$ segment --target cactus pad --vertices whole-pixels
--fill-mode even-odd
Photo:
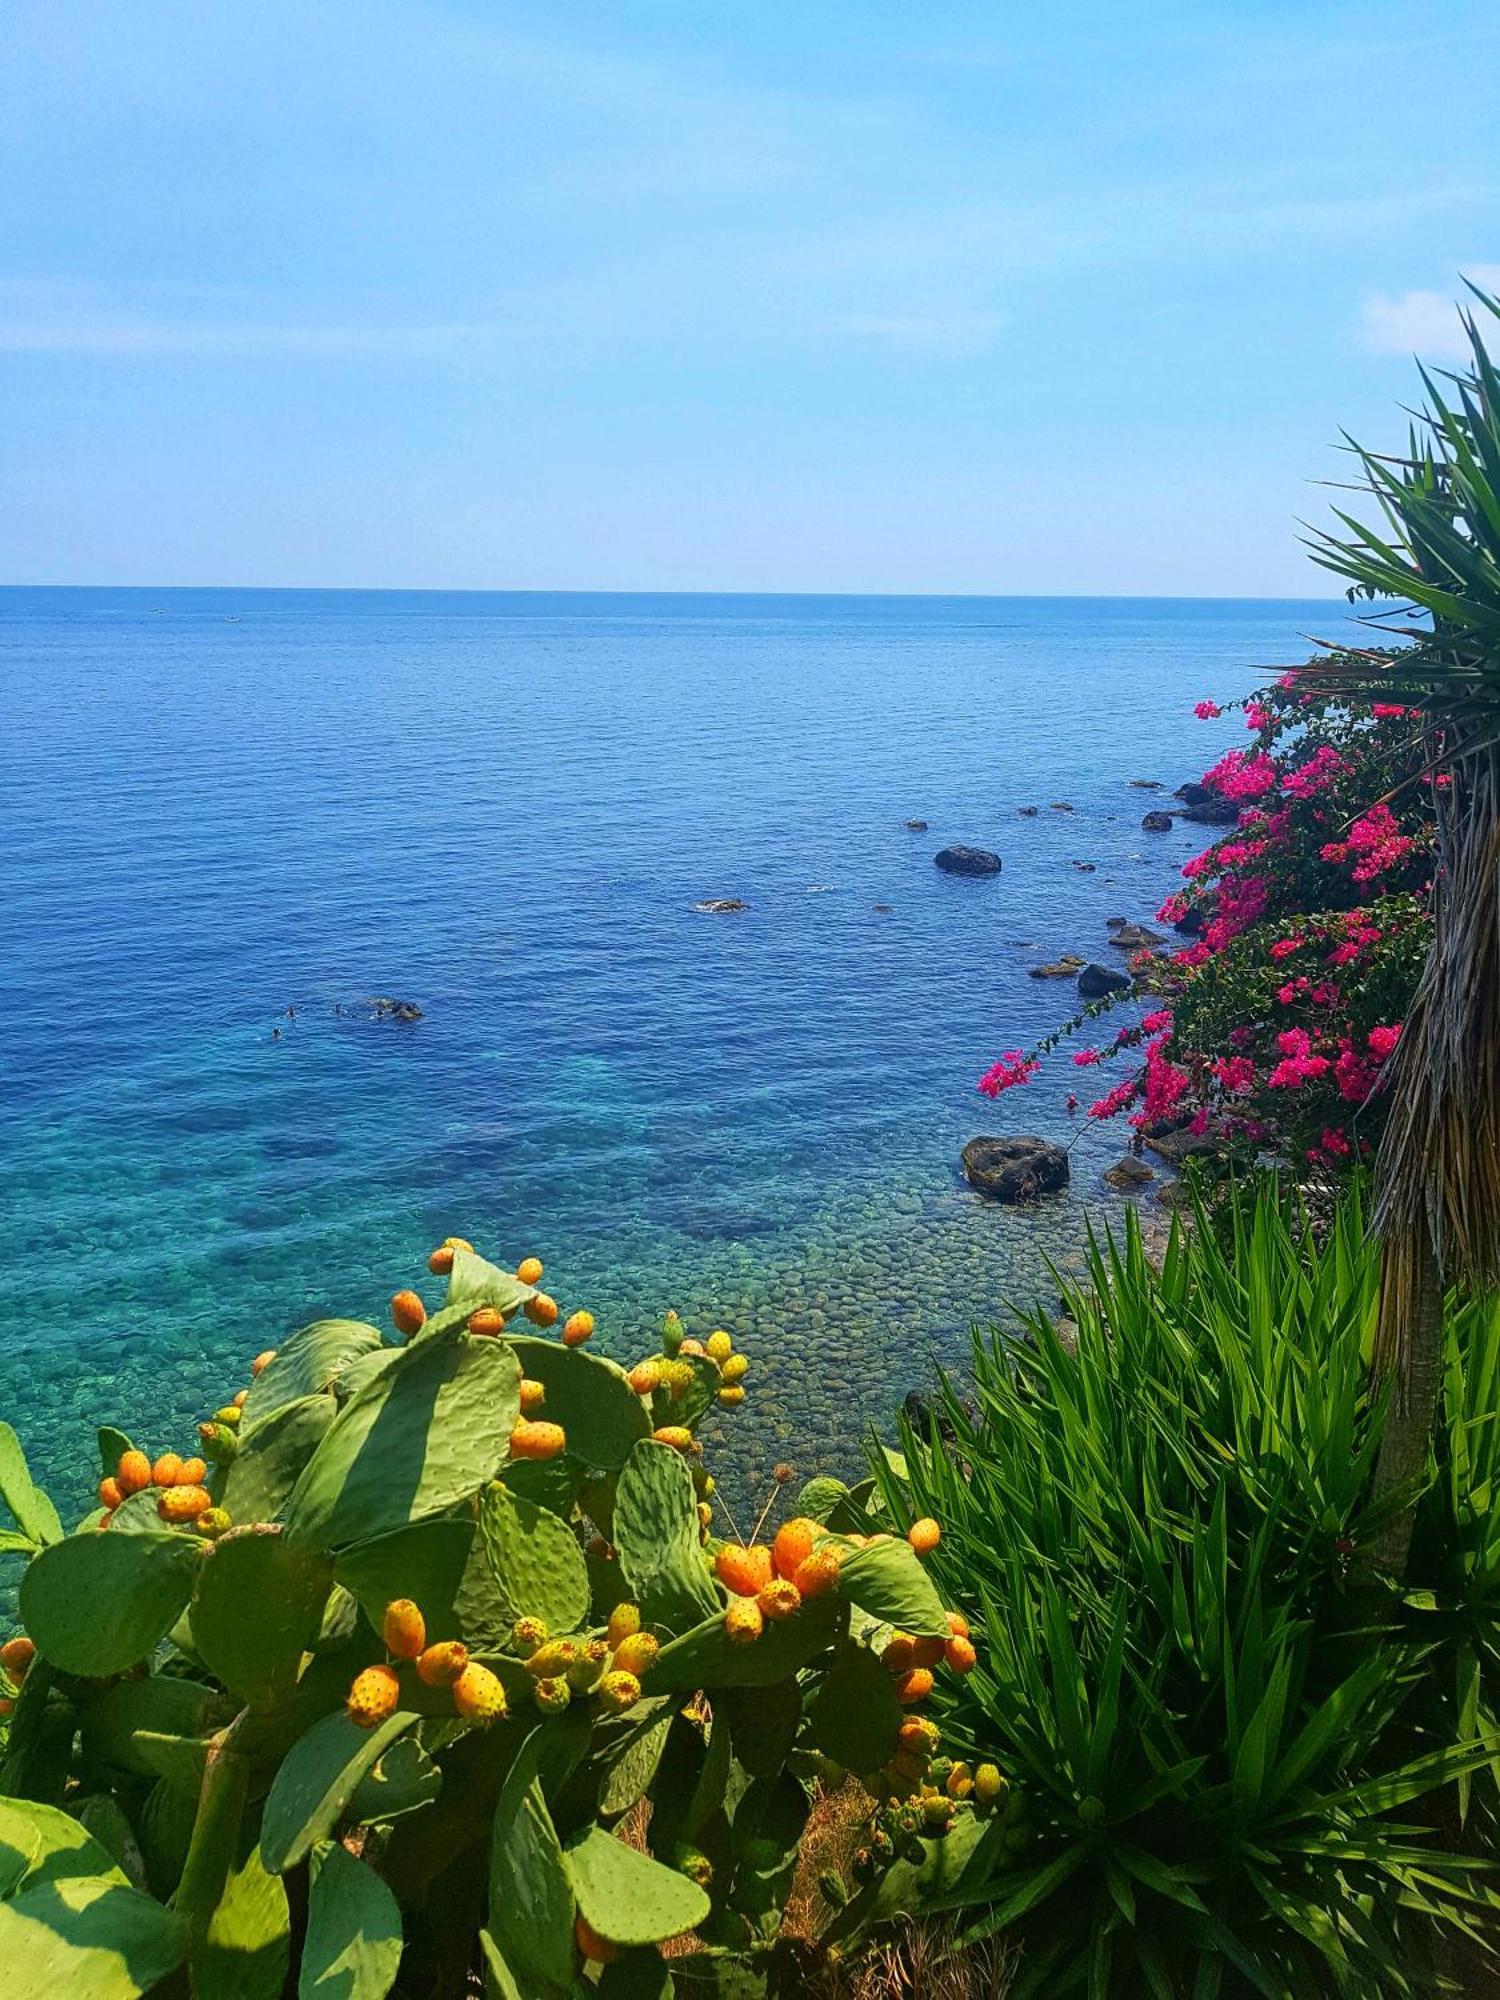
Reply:
[[[518,1496],[502,1485],[491,1485],[483,1495],[480,1511],[480,1532],[495,1584],[513,1619],[538,1618],[552,1634],[572,1632],[582,1623],[589,1609],[590,1592],[588,1571],[576,1536],[557,1515]]]
[[[46,1548],[29,1564],[20,1584],[21,1620],[48,1661],[64,1671],[92,1679],[123,1672],[146,1658],[176,1622],[187,1604],[206,1545],[189,1537],[166,1531],[116,1535],[110,1531],[75,1534]]]
[[[697,1500],[691,1472],[685,1460],[672,1448],[645,1439],[633,1447],[617,1482],[613,1526],[619,1568],[648,1625],[663,1625],[673,1631],[685,1631],[722,1611],[721,1594],[709,1575],[699,1538]]]
[[[595,1825],[569,1841],[563,1855],[580,1914],[596,1933],[613,1943],[626,1946],[654,1944],[692,1929],[708,1918],[711,1907],[707,1894],[684,1876],[630,1847]]]

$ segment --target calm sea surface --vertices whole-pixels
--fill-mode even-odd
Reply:
[[[1066,1115],[1067,1056],[997,1107],[974,1094],[980,1071],[1069,1012],[1071,986],[1028,978],[1029,965],[1071,948],[1108,958],[1106,916],[1149,917],[1199,831],[1141,832],[1150,797],[1127,780],[1193,777],[1241,728],[1191,718],[1195,696],[1239,694],[1340,621],[1327,602],[895,599],[0,589],[0,968],[0,1408],[67,1505],[86,1500],[94,1424],[115,1421],[154,1449],[188,1448],[192,1423],[242,1381],[247,1357],[321,1313],[381,1319],[392,1290],[421,1279],[428,1247],[454,1231],[507,1261],[536,1251],[563,1305],[594,1309],[600,1349],[628,1360],[670,1305],[701,1334],[723,1323],[752,1356],[751,1395],[716,1449],[744,1481],[785,1457],[804,1472],[850,1465],[863,1427],[966,1346],[966,1328],[1047,1289],[1046,1258],[1071,1259],[1122,1135]],[[1076,1138],[1072,1193],[1024,1213],[983,1205],[958,1178],[961,1143],[986,1128]],[[947,878],[931,856],[955,839],[996,848],[1005,871],[990,881]],[[373,994],[411,998],[424,1012],[412,1027],[340,1014]],[[743,898],[743,913],[697,914],[708,897]]]

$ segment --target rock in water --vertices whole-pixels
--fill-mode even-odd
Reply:
[[[935,866],[946,872],[968,876],[987,876],[1000,872],[1002,865],[1000,858],[990,851],[962,845],[952,845],[939,850],[934,857]]]
[[[1204,803],[1186,805],[1181,816],[1191,823],[1218,826],[1233,826],[1238,824],[1240,809],[1231,799],[1214,797]]]
[[[414,1003],[386,996],[376,996],[366,1002],[375,1018],[409,1023],[423,1019],[423,1010]]]
[[[1120,923],[1112,922],[1107,926],[1111,932],[1111,943],[1120,948],[1132,951],[1161,945],[1167,941],[1163,935],[1152,930],[1147,926],[1126,922]]]
[[[1135,778],[1127,782],[1134,788],[1150,790],[1164,789],[1162,781]]]
[[[904,822],[906,829],[913,832],[924,832],[928,830],[928,823],[925,819],[911,818]]]
[[[1132,982],[1126,974],[1097,963],[1089,963],[1078,975],[1078,991],[1081,997],[1087,1000],[1101,998],[1110,993],[1128,991]]]
[[[1062,1189],[1069,1181],[1068,1156],[1064,1149],[1035,1135],[1022,1134],[1011,1137],[977,1136],[963,1147],[962,1158],[966,1179],[983,1195],[1008,1203],[1024,1201]]]
[[[1119,1190],[1131,1190],[1142,1186],[1156,1179],[1155,1171],[1135,1156],[1127,1155],[1105,1171],[1102,1177],[1106,1185]]]
[[[694,906],[695,912],[716,914],[744,911],[750,907],[745,901],[735,898],[719,898],[698,901]]]
[[[1018,816],[1031,817],[1037,817],[1039,810],[1038,806],[1033,805],[1028,805],[1017,808]]]
[[[1151,810],[1142,817],[1141,825],[1143,830],[1159,832],[1172,830],[1173,822],[1171,815],[1167,812],[1159,810]]]
[[[1071,977],[1082,971],[1087,962],[1082,956],[1065,952],[1058,960],[1029,968],[1030,976],[1037,979],[1064,977]]]

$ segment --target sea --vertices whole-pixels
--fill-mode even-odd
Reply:
[[[1196,720],[1195,699],[1235,700],[1345,625],[1337,602],[13,588],[0,594],[0,1411],[67,1515],[91,1503],[97,1425],[115,1424],[152,1451],[192,1449],[195,1423],[246,1382],[249,1358],[320,1315],[385,1320],[398,1287],[441,1296],[424,1260],[451,1233],[501,1262],[537,1254],[561,1306],[595,1313],[597,1349],[627,1363],[650,1349],[669,1308],[699,1337],[724,1326],[751,1360],[744,1408],[715,1414],[707,1445],[728,1490],[754,1497],[778,1462],[851,1476],[908,1391],[966,1363],[973,1328],[1005,1327],[1080,1264],[1089,1220],[1119,1226],[1123,1203],[1100,1180],[1129,1135],[1086,1116],[1099,1077],[1056,1053],[1028,1085],[993,1105],[974,1086],[998,1053],[1028,1047],[1076,1009],[1073,983],[1029,974],[1066,951],[1116,964],[1107,919],[1150,920],[1204,830],[1142,831],[1142,816],[1244,734],[1242,717]],[[982,1132],[1034,1132],[1071,1147],[1068,1191],[1020,1209],[990,1204],[963,1182],[960,1149]],[[933,855],[954,841],[994,850],[1004,867],[984,880],[944,874]],[[397,1020],[377,1000],[410,1002],[421,1019]]]

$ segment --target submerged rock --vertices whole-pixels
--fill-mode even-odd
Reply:
[[[1078,989],[1080,996],[1085,999],[1101,998],[1110,993],[1127,991],[1132,983],[1128,976],[1112,968],[1095,963],[1086,964],[1078,975]]]
[[[1076,809],[1070,802],[1064,801],[1053,801],[1051,805],[1050,809],[1055,811],[1071,813]]]
[[[1162,781],[1135,778],[1128,781],[1131,787],[1139,789],[1156,790],[1164,788]]]
[[[904,821],[905,829],[914,832],[924,832],[928,830],[928,822],[924,819],[912,818]]]
[[[1038,806],[1033,805],[1028,805],[1017,808],[1018,816],[1029,817],[1037,817],[1039,810]]]
[[[1073,860],[1070,865],[1079,872],[1096,872],[1097,864],[1087,861]]]
[[[952,845],[939,850],[934,857],[934,864],[943,871],[966,876],[987,876],[1000,872],[1002,865],[1000,857],[989,851],[963,845]]]
[[[718,914],[744,911],[750,907],[747,902],[736,898],[717,898],[698,901],[693,906],[696,911],[701,913]]]
[[[385,996],[376,996],[367,1000],[365,1004],[375,1019],[388,1019],[400,1022],[415,1022],[423,1018],[423,1010],[413,1002]]]
[[[1107,1185],[1118,1190],[1131,1190],[1146,1185],[1156,1178],[1155,1171],[1143,1161],[1131,1155],[1126,1155],[1104,1172],[1102,1178]]]
[[[977,1136],[963,1147],[962,1160],[966,1178],[981,1194],[1012,1204],[1065,1188],[1069,1179],[1068,1154],[1062,1148],[1035,1135],[1022,1134],[1009,1137]]]
[[[1056,960],[1029,968],[1030,976],[1036,979],[1071,977],[1082,971],[1087,962],[1083,957],[1075,954],[1065,953]]]

